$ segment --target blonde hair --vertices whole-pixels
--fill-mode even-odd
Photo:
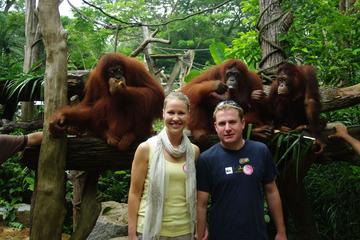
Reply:
[[[176,99],[181,101],[184,102],[189,112],[190,110],[190,102],[188,97],[183,93],[179,91],[173,91],[175,92],[170,92],[165,98],[163,106],[163,108],[165,108],[168,102],[173,99]]]
[[[217,104],[217,105],[214,110],[213,115],[213,119],[216,120],[216,113],[221,110],[230,109],[236,109],[238,111],[240,119],[243,119],[244,115],[244,111],[243,110],[240,106],[240,105],[235,102],[236,101],[230,100],[226,100]]]

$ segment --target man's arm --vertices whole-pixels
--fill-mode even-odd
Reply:
[[[272,182],[265,184],[264,188],[267,201],[269,208],[275,224],[276,230],[277,228],[277,233],[275,237],[275,240],[285,240],[287,239],[285,226],[284,221],[282,206],[279,192],[274,179],[273,181],[272,181]]]
[[[206,231],[207,233],[207,209],[209,194],[208,192],[198,191],[197,192],[197,228],[196,226],[197,231],[196,236],[197,234],[197,239],[202,240],[206,240],[208,236],[207,237]]]
[[[43,133],[41,132],[33,132],[35,133],[31,133],[27,135],[27,142],[26,146],[31,147],[31,146],[35,146],[41,144],[42,139],[43,137]]]

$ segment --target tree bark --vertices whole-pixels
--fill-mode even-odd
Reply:
[[[4,13],[8,13],[8,12],[13,4],[15,3],[15,0],[7,0],[6,3],[4,10]]]
[[[339,9],[340,11],[344,11],[344,12],[349,10],[352,9],[353,6],[356,1],[357,0],[340,0],[339,3]]]
[[[80,187],[83,187],[81,198],[81,205],[79,215],[77,216],[77,220],[78,224],[76,224],[74,233],[71,237],[71,240],[82,240],[87,238],[91,232],[96,223],[98,217],[101,211],[101,204],[98,200],[97,191],[99,173],[96,169],[95,171],[86,173],[85,179],[85,183]]]
[[[284,14],[281,9],[281,2],[278,0],[259,0],[260,12],[260,17],[258,21],[257,27],[259,32],[259,38],[260,44],[262,51],[262,58],[258,66],[258,72],[262,77],[265,83],[269,83],[274,79],[278,66],[283,63],[285,59],[284,52],[281,46],[280,42],[278,38],[279,34],[287,32],[289,28],[292,23],[292,14],[289,12]]]
[[[342,88],[330,87],[324,87],[320,88],[321,102],[322,108],[321,106],[321,111],[324,112],[332,111],[348,107],[353,106],[360,103],[360,84],[358,84],[351,86]],[[264,85],[264,91],[268,94],[270,89],[270,85]]]
[[[62,227],[66,211],[65,208],[65,156],[67,145],[65,139],[55,139],[50,137],[48,129],[48,122],[51,115],[57,108],[67,104],[67,87],[66,83],[67,69],[67,54],[66,35],[62,27],[60,20],[60,15],[58,9],[59,0],[39,0],[39,19],[40,27],[46,52],[45,91],[45,108],[44,135],[41,147],[38,169],[38,175],[35,193],[36,196],[33,207],[33,215],[31,231],[31,239],[61,239]]]
[[[43,128],[43,121],[42,119],[40,120],[29,121],[23,122],[10,122],[3,124],[0,128],[0,132],[3,134],[8,134],[13,131],[17,128],[19,128],[23,129],[27,132],[29,132]]]
[[[23,69],[24,73],[28,73],[36,62],[38,62],[40,49],[39,44],[34,44],[40,36],[38,29],[38,21],[37,17],[35,13],[36,4],[36,0],[26,0],[25,3],[26,4],[25,9],[26,10],[25,17],[25,36],[26,40],[24,52],[24,62]],[[21,121],[28,121],[33,119],[35,114],[35,108],[33,102],[22,102],[21,107]]]

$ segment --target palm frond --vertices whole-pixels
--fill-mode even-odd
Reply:
[[[299,166],[304,158],[306,154],[308,154],[310,150],[313,145],[313,140],[309,139],[304,136],[304,132],[300,132],[297,130],[287,132],[280,132],[276,133],[274,137],[268,143],[269,148],[272,149],[273,153],[274,160],[277,166],[281,166],[286,170],[286,164],[291,161],[295,161],[296,180],[300,179],[299,178]]]

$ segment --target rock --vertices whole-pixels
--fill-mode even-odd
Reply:
[[[17,221],[22,224],[23,224],[24,227],[29,227],[30,217],[30,205],[28,204],[17,204],[16,206],[15,204],[16,212],[16,221]],[[4,208],[0,208],[0,225],[4,225],[4,222],[2,221],[3,217],[7,210]]]
[[[31,205],[29,204],[20,204],[16,206],[17,208],[16,216],[18,221],[24,225],[25,227],[29,227],[30,225],[30,211]]]
[[[110,201],[108,202],[104,202],[100,205],[102,205],[102,209],[94,228],[87,239],[88,240],[102,240],[115,239],[119,240],[124,239],[128,238],[118,238],[127,236],[127,227],[128,223],[127,221],[128,217],[127,210],[127,204],[123,203],[119,203],[114,201]]]

